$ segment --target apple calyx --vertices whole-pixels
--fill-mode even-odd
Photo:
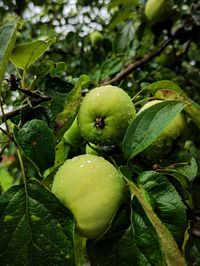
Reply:
[[[95,120],[95,127],[98,129],[104,129],[105,125],[104,118],[102,117],[97,117]]]
[[[82,102],[79,109],[78,114],[78,126],[82,135],[86,141],[90,142],[97,145],[103,146],[116,144],[122,141],[126,130],[135,115],[136,111],[130,96],[122,89],[118,87],[110,85],[106,85],[104,86],[96,87],[87,93]]]

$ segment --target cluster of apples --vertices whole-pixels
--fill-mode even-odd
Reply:
[[[112,147],[112,145],[120,145],[127,129],[129,125],[140,112],[159,102],[156,100],[149,102],[142,107],[137,114],[134,106],[129,95],[123,89],[109,85],[92,89],[83,99],[77,116],[69,130],[65,133],[64,140],[74,147],[78,147],[82,142],[86,143],[86,153],[67,160],[56,173],[52,187],[52,191],[63,204],[70,209],[74,215],[76,222],[76,231],[86,238],[95,239],[101,236],[108,228],[118,208],[127,198],[128,191],[122,176],[115,166],[100,155],[95,148],[99,149]],[[146,149],[141,154],[149,160],[158,158],[170,152],[174,142],[183,132],[185,128],[185,120],[182,113],[177,115],[156,140]],[[171,0],[147,0],[145,7],[145,15],[149,22],[153,24],[162,22],[168,19],[172,11],[172,4]],[[100,45],[103,39],[102,33],[96,31],[90,34],[90,42],[93,47]]]
[[[115,166],[101,156],[89,154],[82,154],[66,161],[56,173],[52,187],[53,192],[61,202],[71,210],[74,215],[76,222],[76,230],[84,237],[93,239],[101,236],[108,228],[118,208],[127,198],[128,191],[122,176]],[[71,127],[65,134],[65,139],[69,141],[72,145],[78,145],[79,141],[83,139],[88,142],[99,147],[107,145],[107,146],[120,144],[129,125],[134,119],[137,114],[134,106],[129,95],[123,89],[110,85],[98,87],[91,90],[83,98],[78,114]],[[158,139],[152,143],[144,153],[144,155],[151,157],[151,154],[159,156],[162,151],[160,148],[169,142],[172,147],[173,142],[179,135],[185,126],[183,115],[179,114],[160,135]],[[157,103],[155,100],[145,104],[139,112]]]
[[[148,0],[145,5],[144,12],[144,14],[147,20],[150,24],[154,24],[161,23],[172,18],[175,13],[173,9],[173,5],[172,0]],[[97,30],[89,34],[89,40],[91,44],[92,47],[99,47],[102,43],[104,39],[103,33]],[[127,1],[124,0],[124,4],[130,6],[134,2],[133,0]]]
[[[120,204],[125,200],[127,192],[125,183],[119,171],[108,161],[100,156],[89,154],[83,154],[67,160],[57,172],[51,189],[61,202],[71,210],[75,217],[76,221],[76,230],[82,235],[88,238],[97,238],[107,229]],[[128,126],[136,114],[136,111],[130,97],[125,91],[120,88],[109,85],[96,88],[90,91],[83,99],[77,116],[72,125],[65,135],[65,140],[73,146],[78,146],[83,138],[94,145],[108,145],[117,144],[122,141],[123,137]]]

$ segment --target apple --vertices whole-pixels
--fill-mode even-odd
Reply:
[[[98,46],[101,44],[104,38],[102,34],[103,33],[98,32],[100,31],[95,31],[91,33],[90,32],[89,39],[90,37],[90,41],[93,47]]]
[[[158,23],[163,22],[169,19],[172,13],[172,8],[173,6],[171,0],[148,0],[145,6],[145,15],[149,21],[149,22],[154,23]]]
[[[136,111],[134,106],[129,95],[125,91],[120,88],[109,85],[98,87],[93,89],[84,97],[79,109],[78,116],[78,124],[80,131],[82,135],[87,141],[101,146],[117,144],[121,142],[124,136],[126,130],[131,121],[135,117]]]
[[[162,132],[154,142],[144,150],[141,154],[145,156],[147,159],[156,160],[160,159],[169,153],[172,149],[174,144],[177,139],[182,137],[183,138],[187,127],[186,124],[186,120],[182,112],[178,114],[174,118]],[[137,114],[141,113],[143,111],[151,106],[152,106],[162,101],[163,100],[154,100],[145,104],[140,110]]]
[[[55,195],[65,206],[69,208],[74,215],[76,222],[76,231],[83,236],[91,239],[98,238],[109,226],[118,208],[126,198],[126,185],[121,175],[113,165],[102,157],[84,154],[65,161],[65,162],[58,171],[55,176],[52,187],[52,191]]]
[[[79,128],[77,124],[77,117],[76,117],[72,124],[70,128],[65,132],[64,137],[65,142],[72,146],[73,147],[78,147],[82,144],[84,140],[82,136],[81,135]]]

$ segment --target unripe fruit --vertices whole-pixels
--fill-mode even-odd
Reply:
[[[92,46],[96,47],[94,46],[99,46],[102,42],[104,38],[103,37],[102,33],[98,32],[99,31],[95,31],[91,33],[89,34],[91,35],[89,35]]]
[[[155,160],[159,159],[163,157],[171,151],[174,143],[179,137],[184,136],[184,134],[186,127],[186,121],[184,116],[183,113],[179,113],[179,114],[174,117],[174,118],[168,125],[161,133],[155,141],[142,152],[142,153],[146,158],[150,159]],[[162,101],[160,100],[154,100],[147,103],[142,107],[138,113],[138,114],[151,106],[152,106]]]
[[[94,238],[98,238],[109,226],[112,219],[121,203],[124,202],[126,186],[120,174],[112,164],[103,158],[95,155],[80,155],[66,161],[58,171],[54,179],[52,187],[52,191],[63,204],[71,210],[75,217],[76,221],[76,229],[82,236],[93,239]]]
[[[65,133],[64,136],[64,140],[73,147],[78,147],[82,144],[83,140],[83,137],[82,137],[79,129],[77,123],[77,117],[76,117],[71,126]]]
[[[86,140],[92,143],[102,146],[108,145],[117,144],[122,141],[126,130],[131,121],[134,117],[136,112],[133,104],[129,95],[123,90],[114,86],[108,85],[106,86],[98,87],[92,90],[84,97],[78,113],[78,125],[81,133]]]
[[[145,6],[145,14],[148,20],[152,23],[158,23],[163,22],[169,19],[172,13],[172,4],[171,0],[148,0]]]

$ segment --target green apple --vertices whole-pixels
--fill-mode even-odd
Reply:
[[[177,139],[183,137],[185,133],[186,127],[186,121],[184,116],[183,113],[179,113],[179,114],[174,117],[174,118],[162,132],[154,142],[144,150],[141,154],[145,156],[145,157],[149,159],[156,160],[161,158],[168,154],[171,151],[174,144]],[[151,106],[152,106],[162,101],[160,100],[154,100],[145,104],[140,110],[137,114],[138,114]]]
[[[104,38],[102,33],[98,32],[100,31],[95,31],[91,33],[90,32],[89,38],[90,36],[90,41],[92,45],[92,46],[96,47],[94,46],[99,46],[102,42]]]
[[[172,13],[172,8],[173,6],[171,0],[148,0],[145,6],[145,14],[148,20],[152,23],[158,23],[163,22],[169,19]]]
[[[76,117],[72,124],[70,128],[65,132],[64,137],[65,142],[72,146],[73,147],[78,147],[82,144],[84,140],[82,136],[81,135],[80,131],[77,124],[77,117]]]
[[[102,146],[108,145],[117,144],[122,141],[127,128],[130,123],[134,117],[136,112],[135,108],[133,104],[129,95],[123,90],[117,87],[109,85],[98,87],[93,89],[84,97],[79,109],[78,116],[78,125],[81,133],[85,139],[89,142]]]
[[[109,227],[110,223],[118,208],[126,198],[126,186],[121,175],[115,167],[109,162],[103,158],[98,156],[83,154],[85,155],[80,155],[66,161],[57,172],[54,179],[52,187],[52,191],[56,196],[65,206],[69,208],[74,215],[76,222],[76,229],[79,234],[87,238],[92,238],[90,239],[98,238]]]

